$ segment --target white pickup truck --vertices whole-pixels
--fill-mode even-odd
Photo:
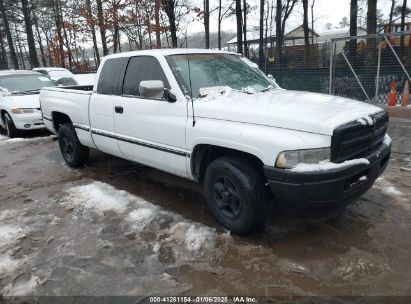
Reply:
[[[335,96],[285,90],[278,87],[271,77],[267,77],[250,62],[236,54],[218,51],[169,49],[132,52],[107,56],[100,66],[94,86],[43,89],[40,96],[41,108],[46,127],[58,135],[60,148],[65,161],[71,166],[79,167],[87,162],[91,148],[150,166],[204,184],[205,195],[211,211],[223,226],[235,233],[245,233],[265,227],[270,197],[287,210],[302,213],[333,212],[356,200],[368,190],[387,165],[391,150],[391,140],[387,134],[388,118],[386,112],[375,106]]]

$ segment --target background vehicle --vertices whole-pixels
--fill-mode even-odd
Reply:
[[[12,137],[17,136],[19,130],[33,130],[45,128],[41,115],[39,100],[40,88],[55,86],[54,82],[39,73],[30,71],[17,71],[11,70],[9,71],[0,71],[0,114],[1,112],[0,126],[7,130],[7,136]]]
[[[72,73],[68,70],[64,68],[50,67],[44,67],[40,68],[35,68],[32,70],[38,72],[51,79],[52,80],[56,81],[62,78],[67,77],[73,77],[74,74]]]
[[[235,54],[225,52],[202,50],[150,50],[107,56],[101,64],[95,85],[66,88],[48,88],[41,91],[41,106],[47,129],[58,134],[61,153],[70,166],[82,166],[88,159],[89,148],[95,148],[107,153],[154,167],[204,184],[206,198],[212,212],[223,226],[236,233],[246,233],[263,227],[267,218],[269,187],[275,200],[286,209],[302,212],[336,210],[355,200],[368,190],[386,167],[390,154],[390,140],[386,133],[389,117],[380,108],[340,97],[304,92],[287,91],[273,85],[271,80]]]

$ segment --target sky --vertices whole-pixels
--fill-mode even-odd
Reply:
[[[314,9],[315,21],[314,30],[323,30],[326,23],[330,23],[334,26],[337,26],[343,17],[349,17],[350,11],[350,0],[316,0]],[[257,7],[248,18],[249,29],[253,26],[258,26],[259,22],[259,7],[258,9],[259,0],[250,0],[246,2],[251,6]],[[302,7],[300,4],[295,10],[288,22],[287,27],[296,27],[302,24]],[[377,4],[378,8],[384,13],[384,17],[388,18],[391,2],[391,0],[378,0]],[[223,30],[235,32],[236,30],[236,25],[235,18],[232,17],[223,21]],[[204,25],[199,21],[197,21],[190,24],[188,30],[187,28],[188,33],[204,32]],[[215,12],[210,19],[210,32],[217,32],[217,15]],[[210,0],[210,6],[212,10],[217,4],[217,0]],[[202,0],[192,0],[194,4],[200,7],[202,6]],[[403,1],[397,1],[399,5]],[[366,16],[366,10],[362,15]],[[311,15],[308,16],[311,20]]]

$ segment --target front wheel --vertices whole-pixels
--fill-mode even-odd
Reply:
[[[18,133],[18,131],[12,119],[8,113],[5,113],[4,116],[4,120],[6,128],[7,135],[9,138],[13,138],[17,137]]]
[[[252,165],[244,158],[227,156],[215,160],[208,166],[205,177],[205,193],[208,204],[212,212],[219,222],[226,228],[232,232],[238,234],[243,234],[262,229],[266,223],[268,209],[267,204],[267,194],[262,177]]]
[[[89,148],[82,145],[78,139],[77,135],[73,126],[70,122],[61,126],[58,133],[60,150],[63,157],[67,164],[71,167],[80,167],[87,163],[89,156]]]

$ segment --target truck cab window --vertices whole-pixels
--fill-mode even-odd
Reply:
[[[124,65],[125,65],[128,59],[129,58],[120,58],[110,59],[105,62],[99,77],[97,91],[98,94],[111,95],[121,95],[121,88],[120,84],[122,79]]]
[[[139,86],[141,81],[154,80],[159,80],[163,81],[164,87],[170,89],[169,83],[164,73],[160,64],[155,57],[148,56],[141,56],[137,57],[134,57],[130,59],[125,76],[123,88],[123,95],[140,96],[139,91]]]

